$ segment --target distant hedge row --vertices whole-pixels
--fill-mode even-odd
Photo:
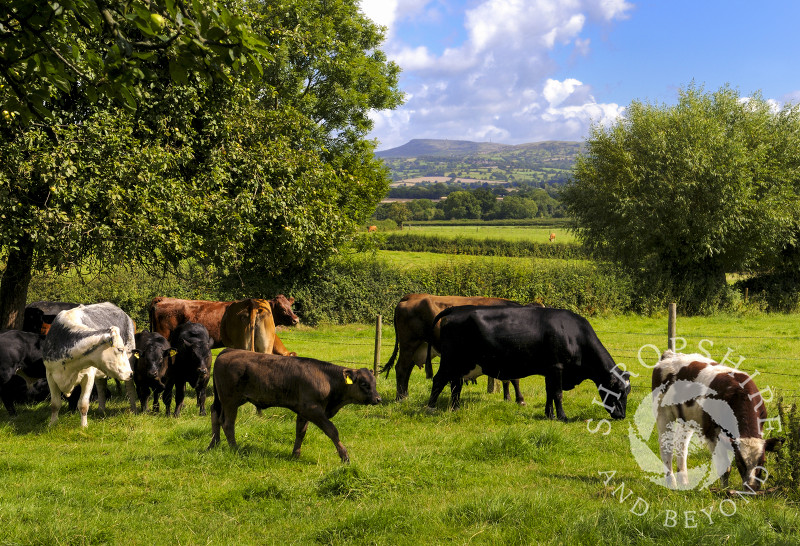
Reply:
[[[346,323],[370,323],[380,313],[391,323],[395,305],[404,294],[416,292],[453,295],[502,297],[525,303],[537,301],[549,306],[568,308],[585,315],[612,312],[624,312],[632,309],[631,284],[619,271],[591,262],[560,262],[532,261],[528,264],[487,262],[479,260],[456,265],[441,265],[401,270],[379,259],[363,255],[336,261],[304,278],[289,282],[267,276],[240,277],[217,275],[205,269],[187,269],[179,275],[156,277],[135,269],[121,269],[108,274],[84,277],[73,274],[58,276],[37,276],[32,283],[28,301],[51,300],[90,303],[107,300],[116,303],[133,317],[140,329],[148,326],[147,304],[155,296],[172,296],[190,299],[229,300],[247,297],[271,297],[281,292],[297,299],[295,307],[304,323],[312,325],[321,322]]]
[[[429,252],[433,253],[484,256],[528,257],[573,260],[588,259],[589,255],[581,245],[577,244],[553,243],[545,243],[521,240],[517,241],[490,238],[486,239],[477,239],[460,236],[456,237],[444,237],[432,235],[388,233],[379,245],[382,249],[387,250],[413,252]]]

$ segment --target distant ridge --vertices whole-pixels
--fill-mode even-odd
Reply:
[[[554,145],[580,148],[583,143],[573,142],[548,141],[515,145],[510,145],[487,142],[476,142],[461,140],[431,139],[413,139],[404,145],[375,153],[378,158],[404,158],[427,157],[460,157],[467,156],[536,148],[550,148]]]

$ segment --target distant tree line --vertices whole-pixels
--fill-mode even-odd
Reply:
[[[399,225],[408,221],[417,221],[463,219],[489,220],[564,217],[563,208],[558,198],[558,189],[548,186],[544,188],[527,188],[512,192],[505,188],[493,188],[481,187],[473,189],[460,189],[446,194],[446,199],[436,202],[430,199],[415,199],[405,202],[382,203],[378,206],[373,218],[377,220],[392,219]]]

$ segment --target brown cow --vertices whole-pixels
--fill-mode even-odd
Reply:
[[[346,448],[340,441],[338,431],[330,419],[344,406],[351,403],[373,405],[381,404],[381,398],[377,391],[375,378],[370,370],[365,368],[357,369],[342,367],[314,359],[261,354],[227,348],[217,357],[213,372],[214,401],[211,407],[212,439],[208,449],[215,447],[220,440],[221,427],[230,446],[236,449],[235,424],[239,407],[249,401],[260,409],[271,407],[282,407],[290,409],[297,414],[296,433],[293,455],[299,457],[303,440],[310,421],[318,426],[333,442],[342,461],[348,463],[349,457]]]
[[[550,242],[554,242],[556,238],[556,234],[551,232],[549,238]]]
[[[377,226],[373,225],[368,227],[368,232],[377,232],[378,229]]]
[[[449,307],[465,305],[499,306],[519,306],[521,305],[507,299],[495,298],[451,296],[441,296],[426,294],[408,294],[402,298],[395,308],[394,319],[396,338],[394,350],[388,363],[380,369],[387,375],[394,365],[397,356],[396,375],[397,392],[396,399],[401,400],[408,396],[408,384],[414,364],[421,368],[426,361],[429,338],[438,343],[440,332],[440,324],[433,328],[434,319],[440,312]],[[524,399],[519,390],[518,380],[513,380],[511,384],[515,387],[517,403],[524,404]],[[510,399],[507,381],[503,383],[505,400]],[[432,371],[426,366],[426,377],[432,377]]]
[[[168,339],[172,331],[179,325],[185,322],[195,322],[205,326],[216,348],[225,346],[223,342],[220,327],[224,313],[234,301],[222,301],[188,300],[165,297],[157,297],[152,300],[149,306],[150,325],[151,331],[158,333]],[[296,301],[281,294],[268,301],[272,307],[273,320],[276,324],[290,326],[296,325],[300,319],[292,312],[291,305]]]
[[[276,334],[275,320],[273,314],[273,307],[268,300],[250,298],[232,303],[228,306],[221,320],[220,328],[222,344],[227,347],[248,350],[260,353],[288,356],[296,356],[296,353],[288,351]]]

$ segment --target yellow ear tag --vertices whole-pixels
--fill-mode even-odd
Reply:
[[[353,383],[353,381],[351,377],[349,376],[345,376],[345,380],[347,385],[352,385]]]
[[[177,350],[175,349],[171,349],[169,353],[171,357],[172,357],[176,356],[177,352]]]
[[[137,353],[134,353],[133,356],[135,359],[139,359],[140,357],[141,356]]]

